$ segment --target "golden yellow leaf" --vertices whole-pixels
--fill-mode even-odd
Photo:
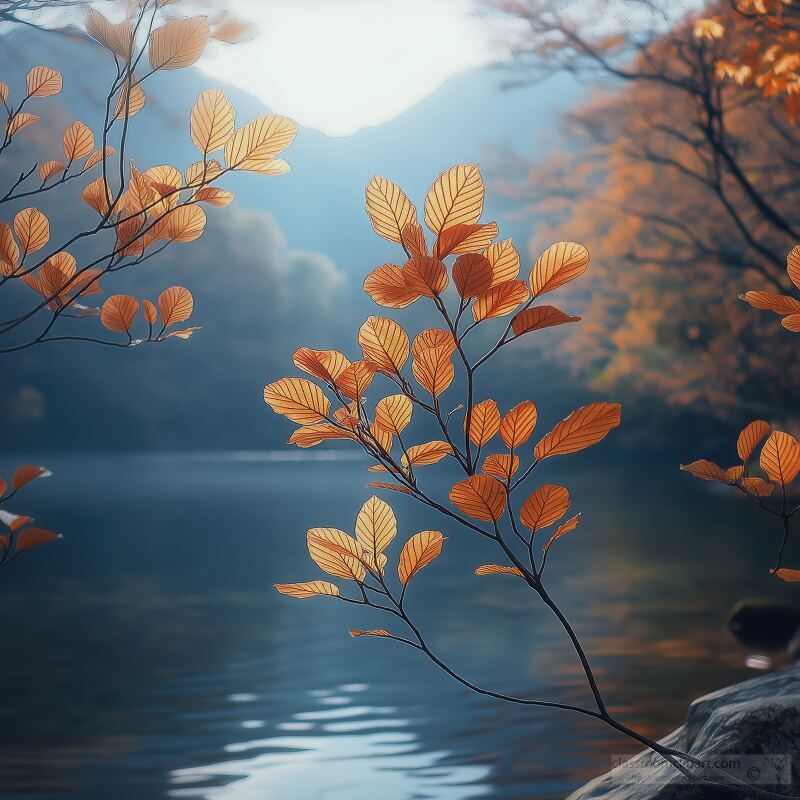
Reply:
[[[373,176],[366,188],[366,209],[374,229],[378,235],[395,242],[401,242],[403,229],[408,225],[416,222],[416,210],[400,187],[384,177]]]
[[[483,210],[484,190],[483,182],[477,164],[457,165],[443,172],[434,182],[427,194],[425,202],[425,222],[433,232],[439,234],[458,224],[475,224],[479,219]]]
[[[23,255],[40,250],[50,239],[50,229],[49,222],[46,216],[36,208],[30,207],[19,211],[14,218],[14,231],[21,246]]]
[[[530,287],[534,297],[554,290],[583,274],[587,269],[589,262],[589,253],[582,245],[572,242],[559,242],[552,245],[541,254],[535,263],[530,275]]]
[[[138,83],[132,83],[129,88],[127,83],[123,87],[118,96],[115,115],[115,119],[124,119],[126,115],[130,118],[134,116],[145,107],[146,97],[144,92]]]
[[[739,435],[737,442],[737,452],[742,462],[746,462],[752,454],[757,444],[770,432],[771,428],[770,424],[763,420],[755,420],[746,426]]]
[[[790,434],[780,431],[773,431],[762,448],[760,459],[760,466],[771,480],[784,486],[792,482],[800,470],[800,443]]]
[[[555,532],[545,544],[542,551],[546,552],[557,539],[576,528],[580,521],[580,513],[579,513],[563,523],[557,528]]]
[[[43,466],[26,465],[25,464],[18,467],[13,474],[12,479],[12,490],[16,492],[32,481],[41,478],[50,477],[52,474],[50,470]]]
[[[443,329],[434,329],[422,330],[414,339],[412,345],[412,354],[416,358],[425,350],[441,347],[447,347],[451,355],[456,349],[456,342],[451,332]]]
[[[291,167],[285,160],[273,157],[268,159],[248,161],[246,166],[237,167],[240,169],[246,169],[247,171],[259,174],[274,176],[282,175],[291,171]]]
[[[611,429],[618,427],[621,421],[621,405],[614,403],[591,403],[576,410],[558,424],[536,444],[534,454],[537,459],[576,452],[595,444],[604,439]]]
[[[376,365],[368,361],[363,360],[353,362],[342,371],[336,380],[336,384],[342,394],[349,398],[360,402],[363,395],[372,382],[377,369]]]
[[[350,365],[350,361],[341,352],[334,350],[317,350],[303,347],[294,352],[293,363],[301,370],[329,384],[333,385],[344,370]]]
[[[191,292],[183,286],[173,286],[163,291],[158,298],[158,307],[161,315],[162,323],[165,328],[177,323],[186,321],[191,316],[193,309],[193,298]]]
[[[362,349],[365,359],[373,363],[382,370],[399,375],[408,357],[410,349],[409,338],[404,329],[394,320],[387,318],[371,316],[362,324],[358,334],[358,341]]]
[[[391,507],[384,501],[374,495],[364,503],[357,516],[355,524],[355,537],[362,550],[373,556],[383,553],[397,534],[397,523],[395,515]],[[367,562],[372,564],[372,560]]]
[[[481,520],[496,522],[503,516],[507,493],[504,485],[494,478],[487,475],[472,475],[453,486],[449,494],[449,499],[455,506],[468,515]]]
[[[63,538],[61,534],[54,533],[46,530],[35,528],[29,528],[22,531],[17,535],[16,546],[17,553],[21,553]]]
[[[744,301],[756,308],[763,310],[768,310],[781,315],[797,314],[800,313],[800,301],[790,296],[763,291],[749,291],[739,297]]]
[[[196,62],[202,54],[209,37],[209,27],[207,18],[203,16],[191,17],[193,18],[174,19],[153,31],[150,41],[148,55],[150,65],[153,70],[164,69],[176,69],[190,66]]]
[[[523,401],[506,414],[501,421],[499,432],[504,444],[510,449],[516,449],[529,439],[533,432],[537,421],[537,409],[534,403],[530,401]]]
[[[46,66],[35,66],[28,72],[27,79],[27,91],[29,96],[39,98],[51,96],[59,93],[62,88],[62,75],[56,70]]]
[[[681,465],[680,469],[688,472],[694,476],[704,480],[728,482],[728,477],[725,471],[715,463],[704,459],[701,459],[686,465]]]
[[[570,495],[566,487],[554,484],[545,484],[532,493],[524,502],[520,509],[520,519],[523,525],[533,532],[537,531],[554,523],[564,515],[570,506]]]
[[[443,262],[431,256],[414,256],[403,266],[403,276],[407,290],[423,296],[432,298],[442,293],[448,285],[447,269]]]
[[[519,464],[519,460],[518,456],[509,454],[494,454],[486,457],[482,468],[484,473],[508,482],[518,470]]]
[[[362,560],[362,549],[355,539],[340,530],[333,528],[311,528],[307,534],[307,544],[310,555],[317,565],[326,572],[337,577],[358,581],[362,581],[366,573],[366,569]]]
[[[581,321],[581,317],[569,315],[552,306],[545,305],[525,309],[515,316],[512,321],[512,327],[514,334],[518,336],[531,331],[573,322]]]
[[[409,538],[401,552],[398,567],[398,576],[401,583],[406,586],[413,576],[421,569],[429,564],[440,555],[444,539],[440,531],[423,531]]]
[[[317,580],[308,582],[275,584],[274,586],[277,591],[281,593],[295,598],[302,599],[318,596],[339,596],[340,592],[338,586],[326,581]]]
[[[466,253],[455,260],[452,272],[454,284],[461,298],[473,298],[485,292],[492,284],[493,273],[491,265],[486,257],[478,253]]]
[[[725,32],[725,28],[717,19],[711,18],[703,18],[695,21],[693,28],[693,36],[698,39],[705,39],[710,40],[723,38]]]
[[[412,374],[419,384],[435,398],[437,397],[449,387],[454,377],[455,371],[451,358],[453,352],[448,345],[424,349],[414,356],[412,364]]]
[[[99,12],[90,8],[85,19],[86,30],[87,34],[112,52],[119,58],[126,62],[130,61],[133,37],[133,27],[130,21],[126,20],[118,24],[112,24]]]
[[[329,423],[315,423],[301,427],[294,431],[288,441],[289,444],[293,444],[300,448],[308,448],[316,446],[325,441],[332,440],[353,439],[356,437],[351,433],[343,430]]]
[[[469,429],[469,440],[479,447],[485,445],[498,431],[500,427],[500,413],[497,404],[494,400],[488,399],[475,405],[470,416]],[[464,423],[466,427],[466,414]]]
[[[264,400],[275,412],[283,415],[291,420],[300,424],[308,424],[322,421],[330,412],[330,402],[318,386],[305,378],[283,378],[264,387]]]
[[[378,426],[373,422],[370,426],[370,433],[372,437],[382,450],[387,454],[391,452],[393,441],[393,434]]]
[[[800,244],[797,244],[790,252],[787,257],[787,273],[795,287],[800,288]]]
[[[528,288],[524,282],[519,280],[512,280],[497,284],[476,297],[472,307],[473,316],[476,322],[506,315],[512,312],[522,303],[528,300],[529,296]]]
[[[800,582],[800,569],[781,568],[781,569],[776,570],[775,574],[782,580],[788,582]]]
[[[394,435],[399,435],[411,421],[413,408],[412,402],[405,394],[396,394],[381,399],[376,405],[374,421],[377,426]]]
[[[16,112],[7,122],[7,131],[9,138],[28,127],[34,124],[40,120],[39,116],[31,113],[23,112]]]
[[[521,571],[516,567],[493,564],[486,564],[480,566],[475,569],[475,575],[480,576],[499,574],[507,574],[522,577],[523,575]]]
[[[177,243],[185,243],[193,241],[200,237],[204,231],[206,220],[205,212],[198,205],[181,205],[173,210],[169,211],[165,218],[165,224],[164,235],[171,241]]]
[[[64,133],[63,138],[63,145],[64,151],[68,164],[89,154],[92,150],[94,146],[94,138],[91,130],[83,122],[77,121],[69,126]]]
[[[65,165],[64,165],[59,162],[54,160],[43,162],[39,169],[39,174],[43,183],[47,181],[54,176],[58,174],[63,173],[66,169]]]
[[[205,91],[201,94],[191,112],[190,121],[190,130],[192,141],[205,156],[224,146],[226,142],[233,132],[235,124],[235,111],[231,103],[220,89],[216,88]]]
[[[435,246],[434,255],[441,260],[452,253],[464,254],[485,249],[498,234],[498,227],[496,222],[485,224],[459,224],[447,229],[438,237]]]
[[[385,482],[373,481],[368,484],[368,487],[373,488],[378,488],[395,491],[410,495],[412,494],[411,490],[407,487],[402,485],[386,483]]]
[[[491,265],[492,271],[492,286],[517,278],[520,270],[520,257],[510,238],[490,245],[483,253]]]
[[[420,256],[425,256],[429,254],[424,232],[420,224],[416,222],[408,223],[403,227],[401,234],[401,242],[409,257]]]
[[[296,124],[284,116],[269,114],[257,118],[245,124],[225,141],[224,152],[227,166],[232,169],[260,171],[280,152],[290,145],[296,134]]]
[[[409,289],[406,285],[403,267],[393,264],[384,264],[371,272],[365,280],[363,286],[366,293],[378,304],[386,307],[397,308],[404,308],[417,300],[420,296],[419,292]]]
[[[130,335],[130,330],[139,308],[139,303],[135,298],[125,295],[113,295],[106,300],[101,309],[100,319],[103,326],[110,330]]]
[[[421,466],[430,465],[438,462],[453,452],[452,447],[447,442],[436,440],[422,444],[409,447],[406,455],[403,456],[402,463],[405,466]]]

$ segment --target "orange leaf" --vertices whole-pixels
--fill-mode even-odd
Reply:
[[[205,213],[198,205],[182,205],[168,212],[164,219],[165,224],[164,233],[169,240],[176,243],[187,243],[195,240],[201,236],[204,230],[206,219]],[[177,198],[177,194],[170,196]]]
[[[193,142],[203,154],[207,155],[224,146],[226,142],[233,132],[235,123],[235,110],[221,89],[215,88],[203,92],[192,109],[190,119],[190,133]]]
[[[501,438],[509,449],[515,449],[528,440],[532,434],[537,421],[537,409],[532,401],[523,401],[506,414],[501,422],[499,430]]]
[[[725,471],[715,463],[704,459],[700,459],[687,465],[681,465],[680,469],[704,480],[717,481],[728,483],[728,477]]]
[[[77,121],[69,126],[64,133],[63,138],[63,147],[68,164],[89,154],[92,150],[94,146],[94,138],[91,130],[83,122]]]
[[[411,490],[408,487],[400,485],[374,481],[368,484],[368,487],[373,488],[378,488],[395,491],[410,495],[412,494]]]
[[[371,383],[377,370],[377,366],[368,361],[361,361],[354,362],[341,372],[336,381],[336,384],[340,391],[347,397],[360,402],[364,393]]]
[[[559,423],[537,443],[534,453],[537,459],[576,452],[595,444],[604,439],[611,429],[619,426],[621,419],[621,405],[614,403],[592,403],[578,409]]]
[[[174,324],[186,321],[191,316],[193,309],[193,297],[189,290],[180,286],[173,286],[163,291],[158,297],[158,306],[164,329]]]
[[[15,492],[35,479],[49,477],[53,474],[45,466],[22,465],[16,469],[12,477],[12,490]]]
[[[499,574],[508,574],[523,577],[522,572],[516,567],[493,564],[480,565],[475,570],[475,575],[480,576]]]
[[[425,202],[425,219],[429,228],[438,234],[460,224],[473,224],[477,222],[483,210],[484,192],[483,180],[476,164],[457,165],[443,172],[432,185],[427,194]]]
[[[371,272],[364,281],[363,288],[373,301],[382,306],[393,308],[404,308],[419,299],[420,293],[411,289],[406,284],[404,267],[393,264],[384,264]]]
[[[581,321],[581,317],[569,315],[552,306],[536,306],[522,311],[513,318],[512,327],[514,334],[518,336],[531,331],[573,322]]]
[[[484,252],[484,256],[489,260],[493,273],[492,286],[518,278],[520,267],[520,255],[514,247],[511,238],[490,245]]]
[[[500,427],[500,413],[497,404],[494,400],[489,399],[475,405],[470,416],[469,431],[469,438],[476,446],[483,446],[497,433]]]
[[[414,256],[403,266],[403,275],[407,289],[420,295],[432,298],[442,293],[448,285],[447,269],[443,262],[431,256]]]
[[[787,273],[795,287],[800,288],[800,245],[796,245],[790,252],[787,257]]]
[[[459,224],[447,229],[438,237],[434,250],[434,255],[441,260],[452,253],[468,253],[485,249],[498,234],[498,227],[496,222],[485,224]]]
[[[118,96],[115,114],[115,119],[131,118],[144,108],[146,101],[146,95],[138,83],[131,82],[130,84],[126,81]]]
[[[499,317],[513,312],[518,306],[529,298],[528,288],[523,281],[511,280],[493,286],[485,292],[476,297],[472,309],[473,316],[476,322],[486,319]]]
[[[459,294],[463,298],[474,298],[486,291],[492,285],[492,269],[490,263],[483,255],[476,253],[468,253],[457,258],[453,266],[453,281]]]
[[[316,446],[324,441],[332,440],[351,439],[355,439],[354,435],[335,426],[329,423],[315,423],[301,427],[294,431],[289,439],[288,443],[293,444],[300,448],[308,448]]]
[[[195,199],[200,202],[205,202],[216,207],[223,207],[231,203],[234,198],[234,194],[228,191],[215,187],[210,187],[206,186],[197,190],[195,194]]]
[[[0,478],[0,498],[1,498],[6,494],[8,486],[6,481],[4,479]]]
[[[196,330],[201,330],[201,326],[193,326],[188,328],[169,332],[164,335],[165,340],[173,337],[185,340],[191,337]]]
[[[116,25],[111,23],[99,12],[93,9],[88,10],[85,20],[86,33],[112,52],[124,62],[130,61],[133,36],[133,27],[130,20],[126,20]]]
[[[796,314],[793,314],[783,317],[781,324],[784,328],[792,332],[796,333],[800,332],[800,313]]]
[[[800,582],[800,569],[793,569],[783,568],[776,570],[775,574],[782,580],[788,582]]]
[[[425,329],[416,336],[412,344],[412,354],[416,359],[424,350],[442,347],[447,347],[451,354],[456,350],[456,345],[455,340],[451,332],[441,329]]]
[[[770,424],[763,420],[755,420],[746,426],[739,435],[737,442],[737,451],[742,462],[746,462],[750,457],[758,443],[770,432],[771,428]]]
[[[58,174],[63,173],[66,169],[65,165],[55,160],[43,162],[39,169],[39,174],[43,183]]]
[[[113,156],[116,152],[113,147],[107,146],[104,151],[98,148],[92,152],[84,163],[83,171],[85,172],[103,160],[104,156],[107,159]]]
[[[152,326],[155,322],[157,318],[157,310],[155,305],[149,300],[143,300],[143,311],[145,320],[149,326]]]
[[[63,538],[61,534],[54,533],[46,530],[34,528],[28,528],[18,534],[16,542],[16,552],[21,553]]]
[[[362,550],[356,540],[340,530],[333,528],[311,528],[307,534],[307,544],[309,552],[312,558],[319,567],[329,574],[339,577],[362,582],[367,570],[362,562]]]
[[[366,203],[366,209],[374,229],[378,235],[395,242],[401,242],[403,229],[408,225],[416,222],[416,210],[404,192],[393,182],[383,177],[373,176],[365,189]]]
[[[494,454],[486,457],[483,466],[483,472],[508,483],[517,471],[519,466],[519,459],[517,455],[503,454]]]
[[[530,275],[530,284],[532,293],[534,297],[554,290],[583,274],[587,269],[589,261],[589,253],[582,245],[572,242],[558,242],[545,250],[536,261]]]
[[[740,299],[761,310],[768,310],[783,315],[797,314],[800,313],[800,301],[790,296],[763,291],[749,291],[744,294],[740,295]]]
[[[174,19],[153,31],[149,44],[148,57],[152,69],[175,69],[191,66],[199,59],[207,43],[209,36],[209,27],[207,18],[203,16]]]
[[[520,519],[523,525],[533,532],[537,531],[554,523],[564,515],[570,506],[570,500],[569,491],[563,486],[552,484],[546,484],[540,487],[527,498],[520,509]]]
[[[771,480],[784,486],[792,482],[800,470],[800,445],[794,437],[787,433],[780,431],[773,431],[762,448],[760,459],[760,466]]]
[[[440,555],[444,539],[440,531],[423,531],[409,538],[401,552],[398,567],[398,576],[401,583],[406,586],[413,576],[421,569],[429,564]]]
[[[434,440],[420,445],[409,447],[407,451],[407,458],[405,454],[402,459],[403,466],[421,466],[430,465],[438,462],[453,452],[451,445],[443,441]]]
[[[6,263],[12,267],[16,267],[19,260],[19,249],[12,233],[11,228],[7,223],[3,222],[0,225],[0,262]]]
[[[760,497],[770,496],[774,490],[774,486],[763,479],[759,477],[750,477],[748,478],[743,478],[741,482],[744,489],[753,494]]]
[[[406,224],[402,230],[401,237],[402,243],[409,257],[418,256],[425,256],[429,254],[423,229],[417,222]]]
[[[7,131],[9,138],[22,130],[39,121],[40,117],[37,115],[25,112],[17,112],[7,121]]]
[[[338,587],[330,582],[318,580],[309,582],[274,584],[275,589],[281,593],[295,598],[302,599],[318,596],[339,596],[340,592]]]
[[[454,485],[449,494],[449,498],[454,505],[468,515],[481,520],[496,522],[503,516],[506,499],[506,490],[502,483],[487,475],[473,475]]]
[[[50,228],[48,218],[36,208],[30,207],[22,210],[14,216],[14,231],[20,243],[24,255],[39,250],[50,240]]]
[[[377,426],[394,435],[399,435],[411,421],[413,408],[411,400],[405,394],[396,394],[381,399],[376,405],[374,421]]]
[[[329,384],[333,385],[344,370],[350,365],[350,361],[341,352],[334,350],[315,350],[303,347],[298,349],[293,356],[293,362],[301,370]]]
[[[100,319],[103,326],[110,330],[130,335],[130,330],[139,308],[139,303],[135,298],[125,295],[113,295],[106,300],[101,309]]]
[[[273,383],[266,385],[264,391],[264,400],[275,412],[285,416],[291,420],[300,424],[308,424],[318,422],[328,415],[330,410],[330,402],[319,387],[307,379],[299,378],[283,378]]]
[[[358,340],[363,352],[365,359],[373,363],[379,368],[388,372],[399,375],[409,355],[410,345],[408,336],[403,328],[393,319],[371,316],[363,324],[359,330]]]
[[[454,377],[455,371],[451,358],[453,352],[448,345],[421,350],[414,358],[412,365],[412,372],[415,378],[423,388],[436,398],[449,387]]]
[[[62,89],[62,75],[56,70],[46,66],[36,66],[29,71],[27,77],[27,91],[29,96],[41,98],[58,94]]]
[[[579,513],[563,523],[557,528],[555,532],[545,544],[542,551],[546,552],[557,539],[576,528],[580,521],[580,513]]]

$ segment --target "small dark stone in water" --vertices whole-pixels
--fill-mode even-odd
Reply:
[[[729,629],[740,642],[747,647],[776,651],[786,649],[800,626],[800,608],[776,603],[767,600],[754,599],[740,601],[732,611],[728,624]]]

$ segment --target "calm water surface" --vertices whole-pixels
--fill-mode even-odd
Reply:
[[[513,707],[468,693],[417,653],[390,641],[349,638],[350,627],[397,627],[392,620],[329,599],[294,601],[274,593],[272,583],[323,577],[305,553],[305,529],[317,524],[351,529],[369,478],[364,461],[279,461],[269,454],[50,458],[56,476],[31,486],[16,511],[35,512],[39,523],[67,532],[67,540],[21,559],[1,576],[0,792],[6,800],[44,798],[59,800],[205,798],[224,800],[466,800],[470,798],[558,798],[609,766],[610,755],[635,751],[622,737],[572,715]],[[663,735],[682,720],[689,699],[747,675],[742,651],[725,630],[725,614],[741,595],[781,594],[765,572],[765,541],[771,549],[774,532],[739,502],[720,499],[670,466],[633,468],[623,475],[578,470],[565,458],[545,478],[570,485],[575,509],[583,511],[582,526],[555,547],[548,565],[550,590],[575,623],[614,711],[649,735]],[[552,616],[513,577],[472,577],[475,565],[498,559],[490,546],[416,507],[406,498],[392,496],[402,535],[437,526],[450,536],[441,558],[416,578],[408,603],[433,648],[468,677],[493,689],[534,697],[590,703],[574,656]],[[446,491],[447,474],[433,466],[430,486]]]

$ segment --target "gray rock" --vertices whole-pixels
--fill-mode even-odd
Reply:
[[[686,723],[660,742],[702,760],[713,760],[741,779],[750,781],[762,789],[790,796],[800,796],[800,664],[713,692],[696,700],[689,707]],[[660,757],[649,751],[645,751],[573,793],[568,800],[686,800],[713,800],[737,796],[728,789],[693,783]],[[705,769],[704,774],[710,778],[712,773]],[[695,775],[701,769],[694,766]]]

